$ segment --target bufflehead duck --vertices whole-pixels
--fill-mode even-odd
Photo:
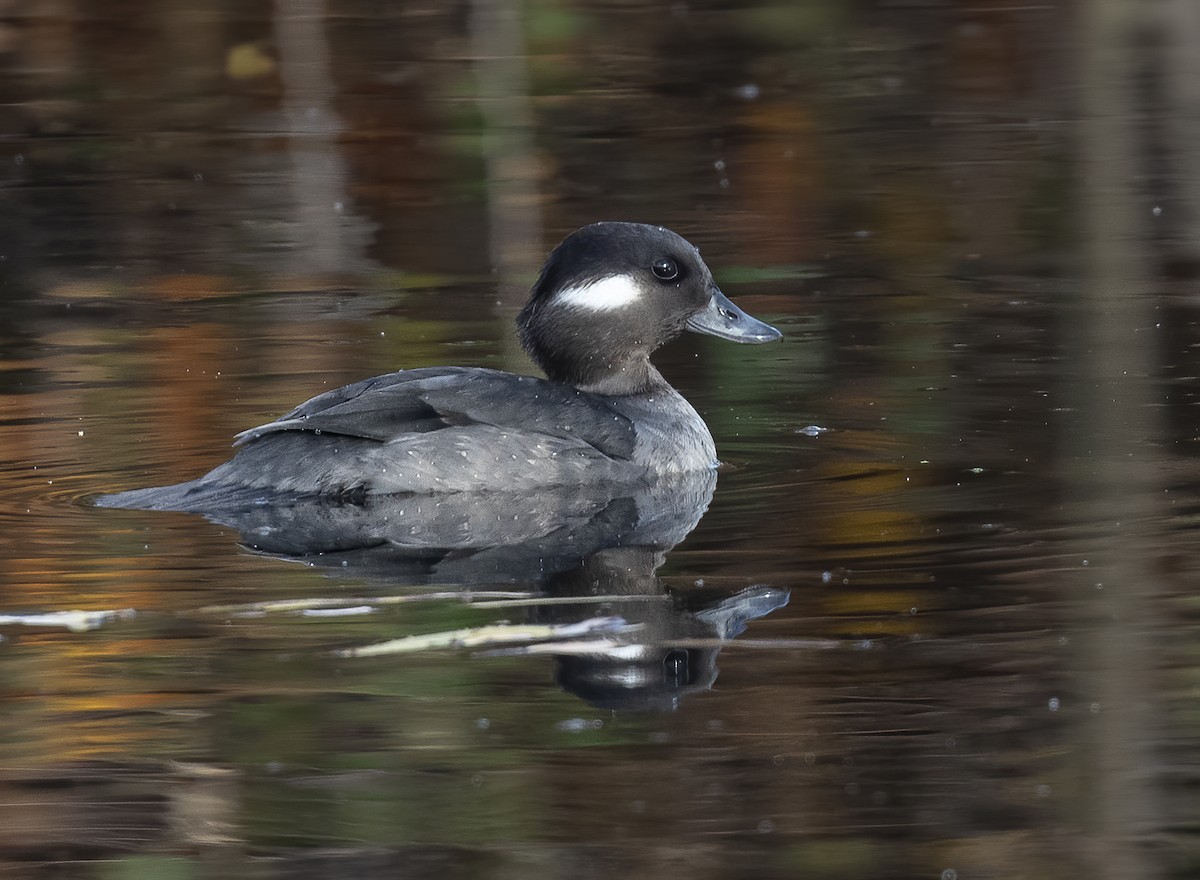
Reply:
[[[194,481],[103,496],[96,503],[108,507],[205,511],[232,499],[271,495],[322,496],[352,500],[374,495],[476,491],[529,491],[551,486],[626,484],[717,467],[715,445],[705,422],[648,360],[656,349],[686,329],[746,344],[779,340],[781,332],[741,311],[719,290],[697,249],[678,234],[658,226],[606,221],[583,227],[564,239],[549,256],[517,321],[522,345],[548,376],[542,379],[482,368],[442,367],[412,369],[371,378],[318,395],[274,421],[236,435],[237,455]]]

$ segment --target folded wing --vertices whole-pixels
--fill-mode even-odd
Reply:
[[[631,420],[612,409],[605,398],[537,378],[475,368],[428,368],[397,372],[354,383],[314,397],[274,421],[238,434],[234,445],[247,445],[266,435],[289,431],[342,436],[388,443],[449,428],[464,429],[477,425],[583,443],[611,459],[628,460],[632,455],[637,436]]]

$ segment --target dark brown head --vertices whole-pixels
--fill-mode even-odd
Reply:
[[[523,346],[551,380],[606,394],[630,394],[645,391],[654,373],[648,362],[652,351],[687,329],[740,342],[762,343],[780,338],[780,332],[739,310],[721,293],[695,247],[674,232],[661,227],[635,223],[607,222],[588,225],[571,234],[551,252],[517,321]]]

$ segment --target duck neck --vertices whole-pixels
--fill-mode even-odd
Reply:
[[[624,396],[649,394],[670,387],[659,371],[646,359],[638,359],[629,362],[617,369],[591,381],[571,383],[581,390],[590,393],[608,396]]]

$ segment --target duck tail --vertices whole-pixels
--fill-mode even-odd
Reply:
[[[232,494],[245,495],[247,490],[243,488],[201,480],[192,480],[172,485],[137,489],[111,494],[103,494],[92,498],[95,507],[137,510],[203,512],[233,501]]]

